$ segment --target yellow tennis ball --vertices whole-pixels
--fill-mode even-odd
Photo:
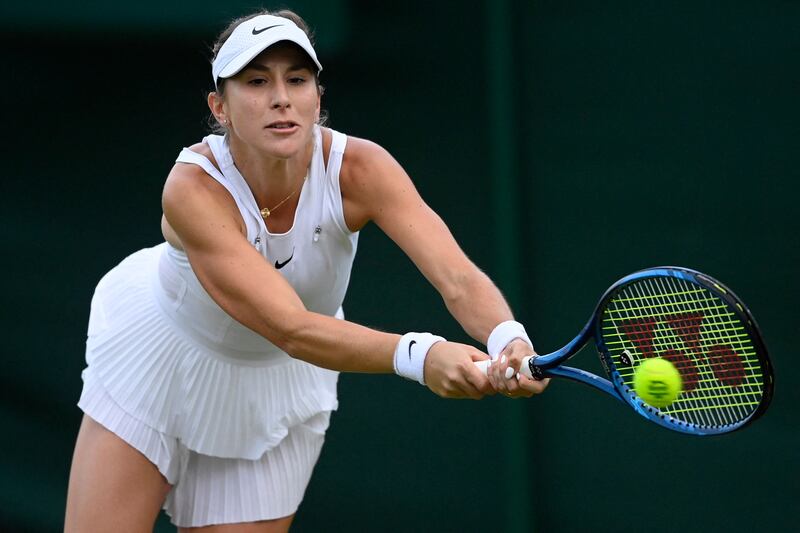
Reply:
[[[661,408],[666,407],[676,400],[681,393],[682,382],[680,374],[676,367],[668,360],[661,358],[649,358],[640,363],[635,370],[633,382],[634,390],[638,396],[648,404],[654,407]]]

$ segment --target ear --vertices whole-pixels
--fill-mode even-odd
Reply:
[[[322,93],[321,89],[318,93],[317,104],[316,102],[315,119],[315,123],[319,123],[321,110],[321,97]]]
[[[212,114],[220,124],[227,125],[228,120],[227,117],[227,112],[224,100],[217,92],[211,92],[208,94],[207,103]]]

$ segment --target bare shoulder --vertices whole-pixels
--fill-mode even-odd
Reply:
[[[343,196],[376,193],[385,185],[392,182],[409,179],[404,170],[389,152],[379,144],[369,140],[356,137],[348,137],[347,147],[344,153],[340,175],[340,184]]]
[[[214,179],[207,174],[205,170],[196,164],[179,162],[174,165],[166,180],[164,191],[164,202],[174,200],[186,200],[186,194],[222,194],[229,196],[226,189]],[[190,150],[208,159],[214,167],[219,168],[211,149],[206,143],[200,142],[189,147]]]
[[[339,179],[347,225],[352,230],[361,229],[369,220],[375,220],[385,208],[386,203],[395,200],[399,194],[414,189],[409,177],[401,166],[389,152],[379,144],[369,140],[349,136],[343,158]]]
[[[196,217],[205,218],[210,215],[214,214],[233,217],[240,222],[240,227],[244,229],[244,224],[234,200],[224,186],[209,175],[199,165],[178,162],[174,165],[166,180],[162,196],[162,206],[166,224],[171,227],[177,229],[186,221]],[[190,147],[190,149],[204,156],[216,165],[209,147],[203,143],[199,143]]]
[[[191,145],[188,149],[205,157],[216,167],[219,168],[212,151],[208,144],[202,142]]]
[[[223,186],[210,177],[201,167],[188,163],[176,163],[171,170],[166,180],[162,198],[165,210],[171,207],[178,208],[182,206],[189,206],[195,199],[213,196],[225,190]]]
[[[363,173],[382,165],[397,163],[387,150],[380,145],[372,141],[365,139],[356,137],[348,136],[347,147],[344,153],[342,168],[342,172],[357,175]]]

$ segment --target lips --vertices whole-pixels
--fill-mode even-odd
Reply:
[[[267,125],[266,128],[280,131],[281,130],[289,130],[299,125],[292,121],[276,121]]]

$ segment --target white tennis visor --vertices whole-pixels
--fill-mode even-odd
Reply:
[[[237,26],[222,46],[212,64],[212,74],[215,86],[219,78],[230,78],[240,71],[261,52],[276,43],[283,41],[289,41],[301,47],[313,61],[320,72],[322,67],[307,35],[293,22],[286,18],[269,15],[262,15],[246,21]]]

